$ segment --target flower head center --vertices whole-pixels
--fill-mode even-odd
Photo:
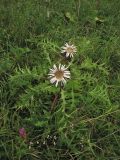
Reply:
[[[67,47],[66,51],[69,53],[73,53],[73,48],[71,47]]]
[[[65,73],[61,70],[58,70],[54,73],[56,78],[60,80],[63,78],[64,74]]]

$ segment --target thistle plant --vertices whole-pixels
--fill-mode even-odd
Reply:
[[[65,43],[65,46],[61,47],[62,51],[61,49],[61,53],[65,54],[66,57],[68,57],[72,58],[77,51],[77,49],[75,45],[71,44]]]
[[[54,63],[52,70],[51,68],[50,71],[48,75],[51,83],[54,84],[55,84],[56,88],[57,87],[59,83],[60,91],[61,93],[61,88],[62,90],[67,81],[67,79],[70,79],[70,70],[69,72],[68,67],[64,67],[66,66],[64,65],[59,64],[58,68]],[[77,52],[75,51],[77,51],[75,46],[73,45],[68,45],[66,42],[65,47],[61,47],[64,49],[61,51],[61,53],[65,53],[67,58],[69,56],[72,57],[73,57],[73,54]],[[53,102],[51,111],[56,103],[57,99],[57,97],[58,97],[56,93],[54,100],[53,101]]]
[[[53,67],[53,69],[50,69],[50,73],[48,74],[50,79],[51,84],[52,83],[55,83],[56,87],[58,86],[58,83],[60,83],[60,87],[61,86],[66,84],[66,80],[70,78],[70,71],[66,70],[69,69],[64,66],[66,65],[62,65],[60,63],[58,68],[55,64]]]

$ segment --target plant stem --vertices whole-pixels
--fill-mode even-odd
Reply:
[[[54,105],[55,106],[58,98],[58,94],[55,94],[55,96],[51,106],[51,113],[54,109]]]
[[[51,112],[54,110],[56,103],[58,99],[59,95],[61,92],[62,88],[63,88],[61,84],[60,85],[60,89],[59,93],[56,93],[53,101],[51,107]]]

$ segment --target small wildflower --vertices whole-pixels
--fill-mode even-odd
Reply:
[[[29,142],[30,145],[33,145],[33,142]]]
[[[66,57],[70,57],[70,58],[74,56],[74,55],[77,51],[77,50],[76,46],[68,44],[67,42],[65,45],[65,46],[62,47],[61,53],[65,53],[66,55]]]
[[[50,136],[48,134],[47,138],[48,140]]]
[[[54,141],[53,143],[55,147],[56,143],[56,142]]]
[[[20,128],[19,131],[19,136],[24,139],[26,139],[26,132],[24,128]]]
[[[30,150],[33,144],[33,142],[29,142],[29,148]]]
[[[39,144],[39,141],[35,142],[38,144]]]
[[[57,138],[55,135],[54,137],[55,141]]]
[[[62,65],[60,63],[58,68],[55,64],[53,67],[53,69],[50,69],[50,73],[48,74],[50,79],[50,81],[53,85],[54,82],[57,88],[59,82],[63,84],[67,83],[65,82],[67,81],[65,80],[70,78],[70,71],[66,69],[68,69],[68,68],[64,66],[66,65]]]

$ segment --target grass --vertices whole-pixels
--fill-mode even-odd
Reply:
[[[24,1],[9,0],[1,0],[0,5],[0,93],[0,160],[69,160],[120,160],[120,107],[120,56],[120,30],[120,11],[119,13],[120,4],[120,0],[88,0],[63,0],[59,1],[55,0],[37,1],[28,0]],[[49,68],[52,68],[53,64],[58,64],[62,63],[69,67],[71,74],[71,78],[62,89],[51,84],[48,79]],[[60,54],[61,47],[67,42],[72,42],[77,48],[77,53],[72,60],[66,58]],[[26,134],[26,138],[20,136],[19,129],[24,127]]]

